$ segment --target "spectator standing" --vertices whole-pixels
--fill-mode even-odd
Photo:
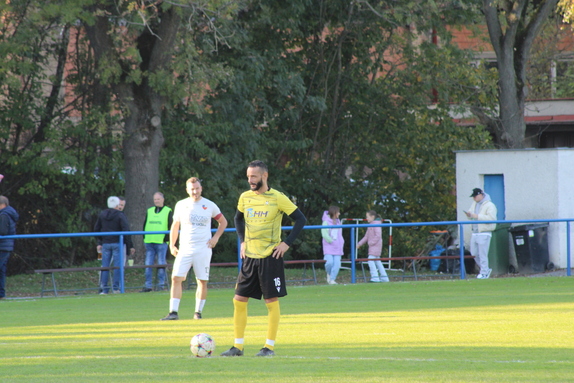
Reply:
[[[125,208],[126,203],[126,199],[122,196],[117,197],[119,200],[120,201],[117,207],[117,210],[122,211],[122,213]]]
[[[176,258],[173,266],[169,310],[169,314],[160,320],[177,320],[180,302],[182,295],[182,284],[192,266],[193,268],[197,284],[194,319],[202,319],[202,311],[206,301],[212,251],[227,226],[227,221],[217,205],[213,202],[202,196],[202,187],[199,178],[193,177],[186,181],[186,190],[190,197],[180,201],[175,206],[169,240],[171,253]],[[219,226],[214,235],[211,234],[211,219],[217,220]],[[175,245],[179,236],[179,248]]]
[[[125,214],[118,209],[121,200],[115,196],[110,196],[107,201],[108,209],[103,210],[98,217],[97,221],[94,228],[94,232],[113,232],[130,231],[129,225]],[[102,253],[102,267],[109,267],[112,262],[114,267],[120,267],[120,257],[119,236],[115,235],[110,235],[106,236],[97,236],[97,251]],[[109,270],[102,270],[100,281],[101,295],[109,294],[109,288],[108,284],[109,276]],[[112,288],[114,293],[120,293],[120,274],[118,269],[113,272],[113,281]],[[131,255],[135,254],[135,249],[132,244],[131,236],[127,235],[123,237],[127,248],[131,249]]]
[[[154,206],[149,208],[146,213],[143,230],[146,231],[169,231],[173,221],[173,212],[171,208],[164,205],[164,195],[160,192],[155,192],[153,198]],[[156,260],[158,265],[166,265],[166,256],[169,239],[169,234],[145,234],[144,241],[146,252],[145,265],[150,266],[155,264]],[[153,283],[153,268],[145,268],[145,285],[142,292],[148,292],[152,291]],[[157,283],[160,290],[165,289],[166,279],[166,273],[165,268],[157,268]]]
[[[357,249],[363,245],[368,243],[368,259],[380,258],[382,253],[383,240],[382,239],[382,231],[381,227],[371,227],[373,226],[367,228],[366,235],[357,243]],[[382,263],[381,260],[368,261],[369,269],[371,277],[370,282],[389,282],[389,279]],[[366,219],[369,224],[381,224],[381,219],[374,210],[369,210],[366,214]]]
[[[4,196],[0,196],[0,236],[16,235],[16,225],[19,218],[19,215],[15,209],[10,206],[8,198]],[[0,241],[0,299],[4,299],[6,294],[5,289],[6,276],[8,259],[9,259],[10,255],[14,248],[14,239],[2,239]]]
[[[263,296],[268,312],[267,338],[263,347],[255,356],[273,356],[275,343],[280,317],[279,298],[287,295],[283,257],[305,225],[306,218],[293,202],[282,193],[268,186],[268,167],[261,161],[253,161],[247,167],[247,178],[250,188],[239,197],[235,219],[235,224],[240,243],[240,255],[243,260],[237,280],[234,299],[234,345],[228,350],[222,353],[221,357],[242,356],[244,352],[244,337],[247,320],[247,310],[249,298],[260,300]],[[281,238],[281,224],[285,213],[295,222],[290,234],[283,242]]]
[[[325,264],[327,283],[331,285],[335,285],[337,284],[336,280],[341,266],[341,259],[343,255],[344,240],[341,228],[326,228],[321,230],[322,238],[322,242]],[[330,206],[328,211],[324,211],[322,219],[322,226],[330,226],[341,225],[340,216],[340,210],[338,206]]]
[[[470,246],[470,251],[480,269],[477,279],[488,279],[492,271],[489,267],[488,253],[492,234],[496,227],[496,224],[481,224],[477,223],[472,225],[472,232]],[[464,212],[469,219],[479,221],[495,221],[497,218],[497,209],[495,205],[491,200],[489,195],[479,188],[474,188],[471,195],[473,202],[469,210]]]

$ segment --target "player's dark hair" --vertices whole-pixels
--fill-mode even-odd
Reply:
[[[268,168],[266,164],[263,161],[257,160],[250,162],[248,166],[249,167],[251,168],[258,167],[260,168],[262,172],[268,172]]]

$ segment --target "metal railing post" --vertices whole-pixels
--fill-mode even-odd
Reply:
[[[571,276],[571,246],[570,241],[571,243],[570,232],[570,221],[566,221],[566,232],[567,230],[566,237],[566,242],[567,252],[566,250],[567,258],[567,276]]]
[[[122,294],[125,293],[125,285],[124,281],[125,275],[124,264],[125,260],[124,243],[124,236],[120,234],[119,239],[119,246],[120,258],[119,256],[120,264],[119,268],[120,276],[120,291]],[[113,291],[113,277],[112,279],[112,293]]]
[[[459,244],[460,266],[460,277],[461,279],[465,279],[466,275],[464,254],[464,225],[459,225]]]
[[[355,262],[356,256],[356,246],[351,246],[351,283],[356,283],[356,269],[355,265],[356,261]],[[351,244],[355,244],[355,230],[351,229],[351,239],[350,237]],[[358,224],[357,227],[358,229]]]

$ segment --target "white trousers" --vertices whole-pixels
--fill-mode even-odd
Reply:
[[[471,255],[475,257],[475,261],[480,268],[480,274],[488,274],[489,268],[489,264],[488,255],[491,238],[491,232],[486,232],[484,233],[473,233],[471,237],[470,248]]]
[[[371,277],[371,282],[389,282],[389,279],[382,263],[379,259],[378,261],[368,261],[369,269]],[[368,258],[373,259],[380,258],[380,256],[369,255]]]

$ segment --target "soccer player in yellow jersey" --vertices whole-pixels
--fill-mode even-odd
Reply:
[[[268,323],[267,338],[263,348],[255,356],[273,356],[280,315],[279,297],[287,296],[283,257],[305,225],[306,219],[302,212],[283,193],[268,187],[268,167],[261,161],[253,161],[247,167],[247,177],[251,190],[245,192],[240,196],[235,217],[235,226],[241,243],[240,254],[243,261],[238,277],[233,301],[234,307],[234,346],[220,355],[223,356],[243,356],[244,336],[247,320],[247,309],[249,297],[260,300],[262,296],[268,309]],[[281,240],[281,224],[284,213],[295,221],[291,234],[284,241]]]

